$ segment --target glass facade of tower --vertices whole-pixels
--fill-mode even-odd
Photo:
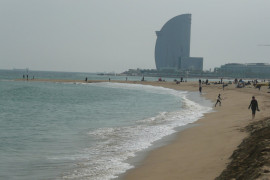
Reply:
[[[185,14],[174,17],[167,22],[165,24],[162,28],[161,30],[156,32],[157,37],[155,49],[155,58],[156,66],[158,70],[165,69],[178,69],[179,65],[179,58],[184,57],[188,57],[190,56],[190,52],[191,18],[191,14]]]

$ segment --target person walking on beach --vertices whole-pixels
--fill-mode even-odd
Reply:
[[[215,103],[215,108],[216,106],[219,102],[219,106],[221,106],[221,95],[219,93],[216,104]]]
[[[256,110],[259,111],[260,111],[258,107],[258,103],[254,96],[252,96],[252,99],[250,104],[248,108],[249,110],[251,107],[252,113],[252,119],[256,118],[255,117]]]

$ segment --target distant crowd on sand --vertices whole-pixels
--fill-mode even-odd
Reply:
[[[252,85],[260,90],[261,86],[268,86],[268,89],[270,89],[270,82],[265,82],[265,80],[262,80],[262,81],[260,84],[256,78],[256,80],[248,81],[246,82],[241,79],[240,78],[239,82],[237,78],[235,78],[234,83],[236,88],[242,88],[248,85]],[[252,113],[252,119],[256,118],[255,117],[256,111],[260,111],[258,104],[258,102],[255,98],[255,96],[252,96],[252,99],[248,108],[249,109],[251,109]],[[224,91],[224,87],[228,86],[228,84],[232,84],[233,83],[229,82],[225,84],[223,81],[223,78],[221,78],[221,80],[217,83],[212,83],[215,84],[222,84],[223,89]],[[221,102],[222,98],[221,99],[221,94],[218,94],[217,101],[216,99],[215,108],[218,103],[220,107],[221,106]],[[202,83],[203,83],[200,78],[199,81],[199,92],[202,93]],[[208,78],[205,82],[206,85],[209,85]],[[268,93],[270,93],[269,91]]]
[[[224,92],[225,87],[229,85],[230,84],[235,84],[235,88],[244,88],[245,86],[252,85],[260,90],[261,86],[268,86],[268,89],[270,89],[270,83],[263,80],[260,82],[257,81],[259,80],[244,81],[243,79],[239,79],[239,81],[236,77],[232,83],[232,81],[224,82],[222,77],[221,79],[220,77],[220,81],[216,82],[211,82],[211,84],[207,78],[204,82],[200,79],[198,80],[199,86],[199,91],[201,95],[202,93],[202,86],[203,84],[208,85],[212,84],[214,85],[218,85],[222,84],[222,89]],[[255,117],[256,111],[260,111],[258,106],[258,102],[255,98],[255,96],[252,96],[252,99],[248,108],[252,110],[252,119],[256,118]],[[216,107],[218,103],[220,107],[222,103],[221,103],[223,99],[221,98],[221,94],[219,93],[216,100],[215,107]],[[180,81],[174,80],[177,83],[175,84],[180,84],[180,82],[186,82],[188,81],[184,81],[182,77],[181,77]],[[160,78],[159,79],[158,81],[165,81]],[[269,91],[268,93],[270,93]]]

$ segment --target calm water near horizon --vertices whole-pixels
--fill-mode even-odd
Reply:
[[[79,80],[85,80],[86,76],[89,80],[108,80],[109,78],[112,80],[126,80],[126,78],[130,81],[141,81],[142,77],[140,76],[130,76],[102,75],[98,75],[97,73],[77,72],[67,72],[47,71],[36,71],[28,70],[30,71],[24,70],[1,70],[0,68],[0,80],[7,80],[22,79],[24,75],[29,74],[29,79],[33,78],[33,75],[35,79],[58,79]],[[158,77],[145,77],[143,78],[147,81],[158,81]],[[175,79],[180,80],[180,77],[178,78],[162,77],[163,80],[168,81],[174,81]],[[184,77],[184,80],[187,80],[188,82],[193,81],[197,81],[200,79],[198,78],[190,78]],[[220,81],[220,79],[208,79],[211,81]],[[225,81],[231,81],[234,79],[222,79]],[[206,78],[201,78],[202,80],[206,80]]]
[[[138,152],[150,147],[153,143],[172,133],[176,132],[176,128],[198,120],[205,113],[211,111],[210,103],[197,93],[191,93],[164,88],[142,85],[111,83],[61,83],[13,81],[13,79],[22,78],[21,72],[0,70],[0,158],[0,179],[36,180],[53,179],[77,179],[106,180],[114,178],[120,174],[133,167],[128,160],[136,156]],[[88,73],[36,72],[34,77],[57,79],[89,79],[109,78]],[[135,79],[140,80],[140,77],[131,77]]]

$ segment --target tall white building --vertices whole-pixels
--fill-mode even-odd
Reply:
[[[158,70],[167,69],[173,69],[178,70],[176,69],[187,70],[202,70],[203,58],[194,58],[190,59],[190,47],[191,25],[191,14],[182,14],[171,19],[162,27],[160,31],[156,31],[157,38],[156,42],[155,51],[155,58],[156,66]]]

